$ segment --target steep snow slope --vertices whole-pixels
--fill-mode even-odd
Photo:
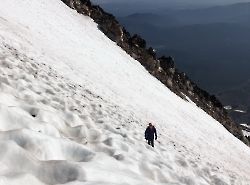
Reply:
[[[246,185],[250,184],[250,152],[249,148],[235,138],[217,122],[191,102],[187,102],[179,98],[146,72],[143,67],[124,52],[99,31],[97,26],[90,18],[80,15],[70,9],[59,0],[1,0],[0,11],[0,149],[0,184],[84,184],[88,185],[107,184],[137,185],[178,184],[208,184],[225,184]],[[154,149],[146,145],[143,135],[146,125],[149,121],[155,123],[159,133],[159,139]]]

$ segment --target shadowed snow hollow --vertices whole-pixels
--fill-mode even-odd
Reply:
[[[90,18],[78,14],[58,0],[1,0],[0,15],[0,167],[0,185],[40,184],[97,185],[156,185],[160,184],[215,185],[250,185],[249,173],[250,169],[250,149],[234,137],[219,123],[197,107],[191,102],[187,102],[181,99],[146,72],[143,67],[107,38]],[[149,147],[144,140],[144,130],[149,121],[154,123],[158,131],[159,139],[155,148]]]

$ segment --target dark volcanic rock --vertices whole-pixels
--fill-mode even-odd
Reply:
[[[179,96],[185,100],[187,95],[194,103],[201,108],[214,118],[220,122],[228,131],[248,145],[249,145],[248,139],[244,137],[241,128],[230,119],[227,113],[220,102],[215,96],[211,95],[197,86],[197,85],[188,78],[186,74],[177,70],[175,66],[173,58],[164,56],[157,59],[154,49],[150,47],[148,48],[145,40],[138,35],[131,36],[129,32],[127,32],[125,28],[121,26],[114,16],[110,14],[105,12],[101,7],[92,5],[89,0],[62,0],[64,3],[81,14],[89,16],[99,25],[99,29],[109,38],[122,48],[132,57],[137,60],[145,67],[148,72],[154,76]]]
[[[159,57],[160,65],[161,66],[163,70],[167,71],[168,69],[176,67],[174,65],[174,61],[172,57],[171,56],[167,57],[163,56],[160,58]]]
[[[141,48],[145,49],[146,47],[146,41],[139,36],[139,35],[136,34],[134,35],[133,36],[129,38],[129,44],[132,46]]]

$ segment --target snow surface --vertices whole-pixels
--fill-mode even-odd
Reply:
[[[237,112],[242,113],[247,113],[247,112],[243,110],[236,109],[233,111]]]
[[[242,127],[244,127],[242,131],[244,136],[245,136],[249,137],[250,135],[250,126],[246,124],[241,124]]]
[[[240,125],[250,129],[250,125],[246,124],[240,124]]]
[[[225,108],[224,109],[228,110],[232,110],[232,106],[228,105],[223,107]]]
[[[162,184],[175,185],[250,185],[250,149],[234,137],[220,124],[200,109],[193,103],[182,100],[149,74],[138,62],[134,60],[99,31],[97,26],[90,18],[79,14],[65,5],[59,0],[1,0],[0,9],[0,146],[0,185],[36,185],[49,184],[86,185],[158,185]],[[153,122],[158,130],[158,139],[155,148],[148,146],[144,139],[144,131],[148,122]]]
[[[243,130],[243,135],[249,137],[250,136],[250,132]]]

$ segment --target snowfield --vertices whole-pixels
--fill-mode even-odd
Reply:
[[[0,185],[53,185],[57,184],[78,185],[227,185],[250,185],[250,149],[227,131],[223,126],[200,109],[192,102],[182,100],[149,74],[144,68],[104,35],[90,18],[79,14],[65,5],[59,0],[1,0],[0,11]],[[144,139],[144,132],[149,121],[156,125],[159,140],[155,144],[155,148],[148,146]]]

